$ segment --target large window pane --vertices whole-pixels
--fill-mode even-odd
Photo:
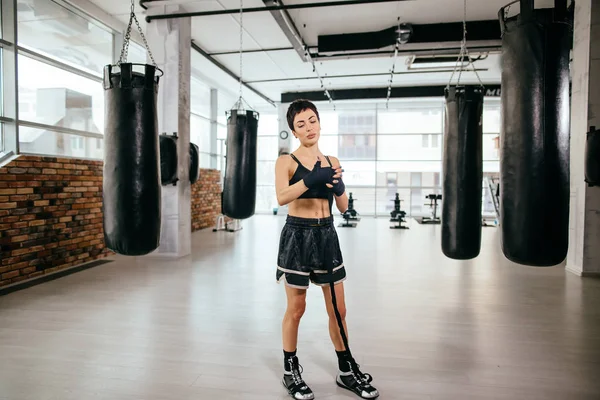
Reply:
[[[101,139],[81,136],[21,126],[19,129],[19,144],[21,153],[40,154],[46,155],[65,156],[81,158],[103,159],[103,140]]]
[[[193,76],[191,77],[190,88],[191,91],[190,96],[190,106],[191,112],[202,116],[210,119],[211,115],[211,88],[205,84],[197,78]]]
[[[483,134],[483,160],[487,161],[494,160],[499,160],[499,148],[498,150],[499,142],[499,134]]]
[[[376,142],[377,142],[375,134],[368,135],[364,134],[350,134],[346,135],[338,135],[339,149],[339,153],[338,158],[346,160],[375,160],[376,156],[377,146]]]
[[[338,126],[338,116],[337,112],[329,112],[319,112],[320,123],[321,129],[321,135],[337,135],[339,131]]]
[[[483,133],[500,133],[501,127],[501,105],[499,100],[491,99],[485,99],[483,113]]]
[[[275,161],[257,161],[257,184],[260,185],[267,185],[267,186],[275,184]]]
[[[18,60],[19,75],[24,78],[18,80],[19,92],[19,119],[51,125],[97,133],[104,133],[104,96],[103,89],[100,83],[37,61],[25,56],[19,55]]]
[[[145,47],[134,42],[130,41],[128,50],[127,61],[133,63],[145,64],[145,63],[149,62],[148,59],[147,52]]]
[[[440,134],[428,134],[410,135],[379,135],[377,138],[377,156],[378,160],[397,160],[420,161],[429,160],[436,161],[442,159],[442,139]]]
[[[441,104],[424,107],[405,108],[392,110],[378,111],[378,132],[381,134],[398,134],[435,133],[439,134],[443,132],[443,105]]]
[[[274,208],[278,207],[276,195],[275,186],[273,185],[263,186],[258,184],[257,189],[255,209],[255,212],[259,213],[272,212]]]
[[[211,153],[210,128],[210,121],[193,114],[190,114],[190,141],[195,144],[199,146],[199,151],[205,153]]]
[[[441,161],[432,162],[404,161],[379,161],[377,164],[377,185],[381,187],[412,186],[440,186]]]
[[[257,132],[259,136],[277,136],[279,133],[279,123],[277,114],[269,114],[261,113],[259,117],[258,128],[258,132]]]
[[[267,161],[276,160],[278,156],[278,136],[263,136],[258,138],[257,145],[257,153],[258,160],[265,160]]]
[[[348,186],[375,186],[375,175],[376,161],[348,161],[340,160],[340,164],[344,170],[343,175],[343,179],[347,187]]]
[[[372,134],[376,132],[376,119],[374,111],[347,111],[338,113],[338,134]]]
[[[113,57],[113,34],[98,25],[51,1],[20,0],[17,8],[18,20],[18,38],[19,44],[69,64],[83,68],[98,73],[102,73],[103,67],[114,62]],[[40,76],[46,76],[46,74],[38,72]],[[29,79],[30,75],[21,75]]]

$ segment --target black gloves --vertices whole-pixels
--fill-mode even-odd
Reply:
[[[303,178],[304,183],[306,187],[310,189],[324,185],[328,183],[332,184],[333,179],[333,175],[335,175],[335,172],[333,168],[329,167],[321,168],[321,161],[317,161],[314,166],[313,170]]]
[[[332,189],[334,194],[339,197],[340,196],[344,194],[345,190],[345,186],[341,178],[337,178],[338,183],[333,184],[333,188]]]

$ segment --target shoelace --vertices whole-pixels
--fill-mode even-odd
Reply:
[[[288,362],[290,366],[290,371],[291,371],[294,382],[297,386],[303,384],[303,381],[301,377],[301,373],[303,372],[303,367],[299,364],[294,365],[296,364],[294,362],[291,358]]]
[[[360,370],[360,366],[359,364],[348,361],[348,362],[350,366],[350,371],[352,375],[352,376],[358,383],[362,383],[368,386],[372,380],[372,378],[370,374],[361,372]]]

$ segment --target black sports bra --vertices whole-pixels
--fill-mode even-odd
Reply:
[[[327,187],[324,184],[322,188],[314,189],[309,189],[297,198],[309,199],[313,198],[328,199],[331,203],[333,199],[333,192]],[[302,164],[293,154],[289,155],[299,164],[293,176],[289,181],[290,186],[294,184],[303,179],[304,176],[311,172],[311,171],[304,166]],[[330,160],[328,156],[325,156],[331,167],[333,167]]]

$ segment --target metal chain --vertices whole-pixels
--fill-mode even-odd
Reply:
[[[132,23],[135,21],[140,35],[153,65],[157,68],[157,65],[154,59],[144,34],[139,23],[135,14],[135,0],[131,0],[131,10],[130,17],[123,43],[123,49],[122,47],[120,58],[117,65],[119,65],[127,60],[130,38],[131,40],[131,35]]]
[[[471,66],[473,71],[477,77],[479,82],[482,87],[484,86],[477,71],[468,51],[466,38],[467,36],[467,0],[464,0],[464,7],[463,30],[463,38],[461,44],[461,48],[460,53],[453,71],[449,82],[446,88],[449,88],[457,69],[460,65],[459,75],[458,78],[457,85],[459,85],[463,70],[462,64],[464,63],[465,55],[467,58],[467,63]]]
[[[239,86],[239,90],[240,100],[242,97],[242,89],[243,61],[243,0],[240,0],[240,65]]]
[[[399,38],[400,40],[399,36],[396,40],[394,53],[394,57],[392,67],[390,71],[390,75],[389,84],[387,92],[386,105],[386,109],[388,108],[391,92],[393,80],[395,69],[395,62],[396,64],[399,48]],[[400,33],[400,17],[398,17],[397,31],[399,35]]]

